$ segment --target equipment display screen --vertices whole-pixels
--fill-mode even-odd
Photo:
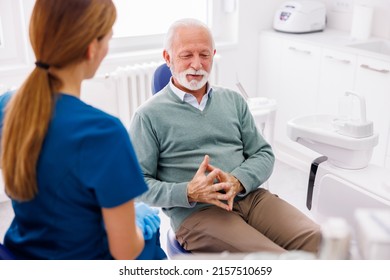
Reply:
[[[289,20],[287,19],[290,17],[291,13],[289,12],[281,12],[280,16],[280,20],[283,21]]]

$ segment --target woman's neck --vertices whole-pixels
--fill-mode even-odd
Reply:
[[[84,78],[84,73],[82,67],[79,67],[79,65],[72,65],[74,66],[69,66],[64,68],[58,69],[53,69],[53,74],[58,77],[61,81],[61,86],[56,90],[59,92],[75,96],[79,98],[80,97],[81,89],[81,84]]]

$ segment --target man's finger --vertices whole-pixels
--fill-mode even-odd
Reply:
[[[213,184],[213,183],[217,178],[217,181],[221,172],[219,169],[214,169],[213,171],[209,173],[206,177],[207,181],[209,184]]]
[[[209,164],[209,156],[207,155],[206,154],[196,173],[196,175],[203,174],[204,174],[207,169],[207,168]]]
[[[228,206],[230,212],[233,208],[234,198],[235,197],[230,197],[232,198],[228,199]]]
[[[213,200],[209,202],[227,211],[231,211],[230,210],[228,205],[224,203],[219,200]]]
[[[221,191],[230,192],[232,185],[229,183],[224,182],[222,183],[217,183],[212,185],[213,189],[213,191],[217,192]]]

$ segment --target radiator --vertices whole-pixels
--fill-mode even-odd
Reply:
[[[84,82],[82,88],[81,99],[87,103],[117,117],[122,121],[126,128],[129,128],[131,118],[137,108],[151,96],[151,80],[155,69],[164,62],[152,62],[130,65],[123,67],[119,67],[114,71],[103,76],[98,76],[90,80]]]
[[[81,99],[87,103],[117,117],[121,120],[126,128],[128,129],[133,115],[139,106],[152,96],[151,85],[153,74],[156,68],[160,65],[166,62],[160,61],[154,61],[145,63],[130,65],[123,67],[119,67],[114,71],[103,76],[96,77],[83,83],[82,88]],[[210,79],[211,84],[217,84],[217,80],[218,65],[218,58],[214,60],[213,68]]]

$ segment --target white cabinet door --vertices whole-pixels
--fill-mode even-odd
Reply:
[[[339,115],[339,108],[342,103],[339,102],[345,92],[354,88],[354,78],[356,63],[356,55],[331,49],[323,49],[318,93],[317,108],[317,114],[326,114]]]
[[[379,133],[379,143],[374,149],[373,157],[371,162],[383,166],[385,165],[386,155],[386,148],[389,135],[390,109],[390,61],[384,61],[367,57],[359,56],[356,72],[355,91],[365,97],[367,110],[367,119],[371,119],[374,124],[374,130]]]
[[[306,115],[315,113],[319,78],[321,52],[321,48],[311,44],[307,44],[296,41],[286,40],[282,40],[281,65],[280,77],[277,82],[280,88],[274,97],[278,105],[278,109],[276,114],[275,129],[275,143],[278,144],[280,149],[285,149],[299,152],[305,154],[311,154],[311,151],[288,138],[287,133],[287,122],[291,119],[302,115]]]

